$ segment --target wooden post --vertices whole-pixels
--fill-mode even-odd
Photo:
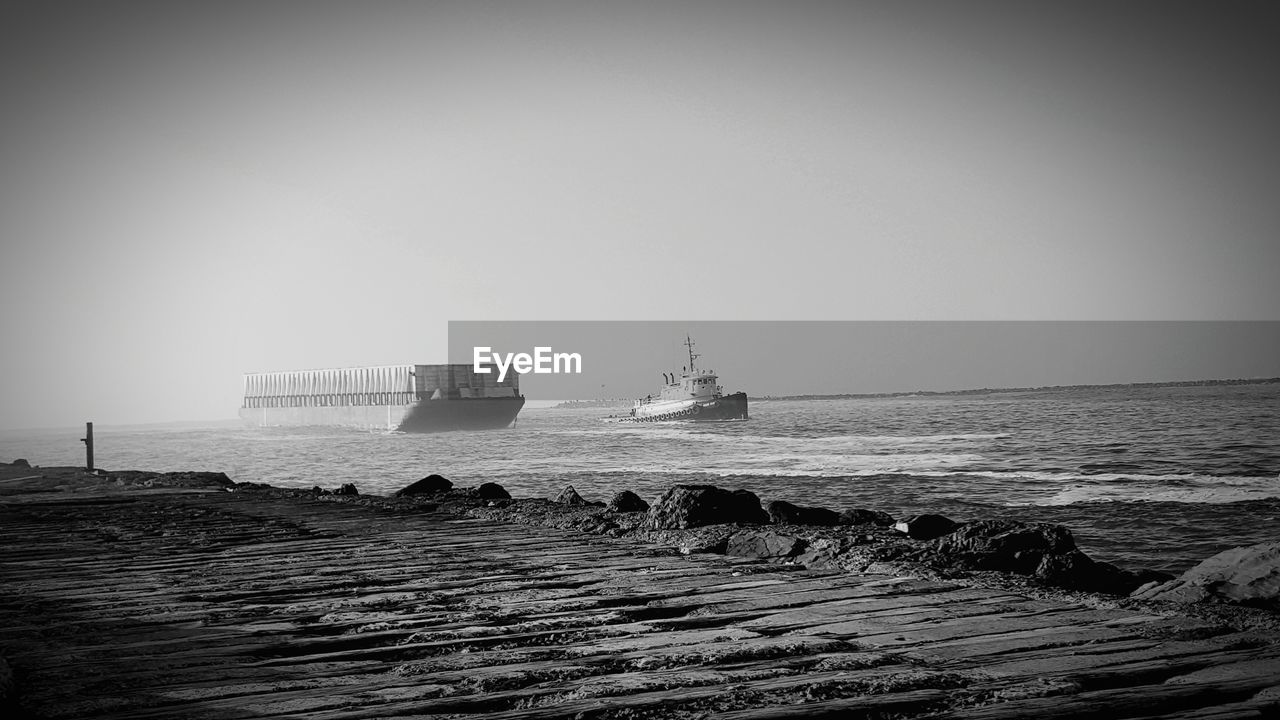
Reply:
[[[94,453],[93,426],[93,422],[86,422],[86,436],[80,440],[86,444],[86,470],[89,472],[94,472]]]

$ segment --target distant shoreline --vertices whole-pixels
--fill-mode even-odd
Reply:
[[[850,393],[748,396],[750,401],[854,399],[865,399],[924,396],[954,396],[1030,392],[1048,392],[1087,389],[1220,386],[1272,384],[1280,383],[1280,377],[1261,378],[1175,381],[1041,386],[1036,387],[986,388],[941,391],[925,390],[870,393]],[[564,400],[551,407],[558,409],[602,407],[614,407],[628,405],[630,401],[619,399]]]
[[[1280,376],[1271,378],[1181,381],[1071,385],[1006,388],[988,388],[942,391],[929,391],[925,390],[881,393],[864,393],[770,396],[751,397],[750,400],[799,400],[876,398],[927,396],[946,396],[1033,392],[1047,392],[1088,389],[1134,388],[1186,387],[1209,386],[1230,386],[1280,383]]]

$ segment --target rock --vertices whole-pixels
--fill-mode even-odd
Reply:
[[[1123,570],[1109,563],[1096,561],[1090,558],[1080,550],[1076,549],[1063,554],[1044,556],[1034,575],[1046,583],[1071,590],[1116,595],[1126,595],[1144,583],[1137,574]]]
[[[334,495],[355,496],[359,495],[358,490],[354,484],[348,483],[341,485],[338,490],[333,492]]]
[[[23,458],[19,458],[14,460],[11,464],[16,467],[22,467],[29,468],[31,467],[29,461]]]
[[[224,472],[171,472],[161,474],[153,479],[153,483],[158,485],[184,487],[203,487],[226,488],[234,487],[236,483],[229,478]]]
[[[751,530],[738,531],[730,536],[725,547],[725,554],[736,556],[778,560],[787,559],[800,553],[806,545],[805,541],[797,537],[768,530]]]
[[[0,656],[0,709],[6,709],[17,710],[16,705],[14,689],[15,683],[12,669],[7,660],[2,656]]]
[[[555,502],[566,505],[575,506],[584,506],[589,504],[571,485],[567,485],[555,498]]]
[[[818,538],[807,543],[803,549],[792,558],[795,563],[802,565],[809,569],[838,569],[841,556],[847,552],[849,540],[844,538]]]
[[[775,524],[809,525],[830,526],[839,524],[840,514],[826,508],[797,506],[785,501],[771,501],[766,508],[770,521]]]
[[[420,495],[433,495],[447,492],[452,489],[453,483],[439,474],[431,474],[409,485],[394,493],[393,497],[402,497]]]
[[[894,518],[885,512],[860,509],[855,508],[843,511],[839,517],[839,525],[861,525],[872,524],[884,527],[894,526]]]
[[[895,529],[917,540],[931,540],[950,533],[959,526],[956,522],[944,516],[935,514],[921,514],[912,517],[907,520],[894,525]]]
[[[954,531],[935,540],[932,550],[938,561],[968,569],[1010,571],[1030,575],[1040,566],[1042,559],[1048,555],[1062,555],[1076,549],[1074,539],[1068,529],[1062,526],[1044,523],[1029,524],[1008,520],[985,520],[964,524]]]
[[[511,499],[511,495],[499,484],[490,482],[482,483],[474,492],[476,496],[482,499],[495,500],[502,500]]]
[[[1137,599],[1185,603],[1219,602],[1236,604],[1280,611],[1280,540],[1250,546],[1233,548],[1210,557],[1173,580],[1135,592],[1131,595]]]
[[[330,490],[324,489],[317,485],[312,488],[311,492],[316,495],[328,495],[332,494]],[[116,481],[119,483],[122,481],[118,480]]]
[[[649,504],[635,493],[628,490],[624,490],[617,493],[611,500],[606,508],[608,512],[641,512],[649,510]]]
[[[729,491],[709,485],[676,485],[663,494],[650,509],[646,521],[646,526],[651,529],[685,528],[724,523],[767,524],[769,517],[760,506],[758,497],[746,490]]]

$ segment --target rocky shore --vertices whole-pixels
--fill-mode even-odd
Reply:
[[[702,485],[675,486],[650,503],[630,492],[594,502],[566,486],[553,498],[514,498],[492,482],[462,489],[432,474],[387,497],[362,495],[354,485],[302,490],[235,482],[221,473],[86,472],[0,463],[0,620],[0,709],[33,717],[371,717],[429,715],[505,717],[1028,717],[1263,717],[1280,706],[1280,606],[1276,605],[1277,550],[1263,546],[1226,552],[1177,578],[1095,562],[1077,548],[1067,527],[1001,520],[960,523],[932,514],[898,519],[869,508],[828,509],[775,501],[764,506],[749,492]]]
[[[1069,529],[1061,525],[993,519],[961,523],[936,514],[918,514],[899,521],[884,512],[859,508],[838,511],[774,501],[763,507],[754,493],[705,485],[676,485],[651,504],[629,491],[620,492],[607,502],[586,500],[568,485],[554,498],[514,498],[492,482],[473,488],[456,488],[443,476],[431,475],[398,491],[392,498],[366,497],[361,502],[372,504],[407,502],[462,515],[509,523],[529,524],[652,543],[685,553],[706,553],[760,559],[813,570],[861,573],[884,573],[1002,587],[1076,602],[1185,612],[1219,618],[1239,625],[1280,630],[1280,542],[1227,550],[1178,577],[1149,569],[1124,569],[1094,560],[1077,547]],[[332,491],[314,487],[313,495],[359,495],[352,485]]]

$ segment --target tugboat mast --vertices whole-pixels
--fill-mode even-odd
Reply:
[[[689,372],[692,374],[696,372],[694,364],[695,359],[701,355],[693,353],[693,345],[691,338],[687,333],[685,343],[688,348],[690,364],[689,365]]]

